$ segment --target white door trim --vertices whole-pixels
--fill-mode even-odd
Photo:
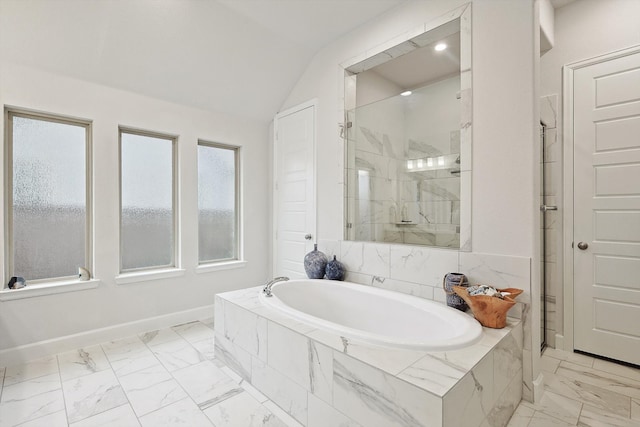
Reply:
[[[563,144],[564,148],[563,153],[563,254],[563,333],[556,336],[556,347],[569,351],[574,351],[574,289],[573,252],[572,243],[574,239],[574,211],[573,207],[574,189],[574,171],[573,156],[574,148],[573,115],[574,109],[573,98],[574,72],[580,68],[615,59],[640,52],[640,44],[631,47],[568,64],[563,67]]]
[[[272,225],[272,254],[271,259],[272,261],[270,277],[276,271],[277,255],[277,244],[276,235],[278,228],[278,211],[279,207],[277,203],[279,194],[277,186],[278,170],[278,122],[280,118],[292,114],[310,107],[314,107],[314,114],[313,118],[314,122],[313,145],[313,190],[312,199],[314,204],[313,211],[315,215],[313,229],[311,232],[313,235],[313,240],[317,242],[317,150],[317,114],[318,98],[312,99],[277,113],[274,118],[273,134],[272,171],[272,216],[273,220]]]

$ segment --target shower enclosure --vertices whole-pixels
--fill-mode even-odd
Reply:
[[[362,105],[347,112],[347,178],[348,182],[347,209],[347,236],[349,240],[386,242],[458,248],[460,243],[460,77],[455,74],[410,91],[396,91],[394,95]],[[380,86],[379,81],[371,79],[371,84],[360,84],[364,80],[359,75],[358,100],[369,100]]]

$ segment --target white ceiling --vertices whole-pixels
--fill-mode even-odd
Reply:
[[[401,56],[368,70],[374,72],[404,89],[414,89],[444,78],[460,73],[460,33],[457,32],[445,38]],[[434,46],[439,43],[445,43],[448,47],[443,51],[435,51]]]
[[[407,0],[95,0],[0,0],[0,56],[6,61],[24,64],[84,80],[99,83],[182,104],[264,120],[272,118],[313,56],[322,46]]]

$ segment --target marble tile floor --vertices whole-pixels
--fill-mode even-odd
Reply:
[[[69,426],[74,427],[107,426],[121,427],[140,426],[237,427],[302,427],[299,423],[214,357],[213,319],[201,322],[193,322],[80,349],[44,358],[25,364],[0,368],[0,426],[43,427]]]
[[[213,356],[213,321],[190,323],[109,342],[37,360],[26,364],[0,368],[0,426],[44,427],[133,426],[252,427],[257,426],[282,427],[301,427],[299,423]],[[542,356],[541,365],[545,378],[545,392],[539,404],[521,402],[507,427],[553,427],[560,426],[611,427],[640,426],[640,370],[578,354],[548,348]]]
[[[584,355],[547,348],[540,359],[545,382],[544,394],[540,402],[533,404],[521,401],[507,427],[561,427],[570,426],[593,427],[623,427],[640,426],[640,370]]]

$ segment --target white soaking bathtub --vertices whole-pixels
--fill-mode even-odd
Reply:
[[[459,311],[436,302],[400,293],[353,283],[324,280],[300,279],[273,284],[271,298],[260,292],[260,301],[268,307],[283,312],[296,319],[336,333],[348,339],[379,346],[428,351],[446,351],[466,347],[479,341],[482,335],[482,327],[475,319]]]

